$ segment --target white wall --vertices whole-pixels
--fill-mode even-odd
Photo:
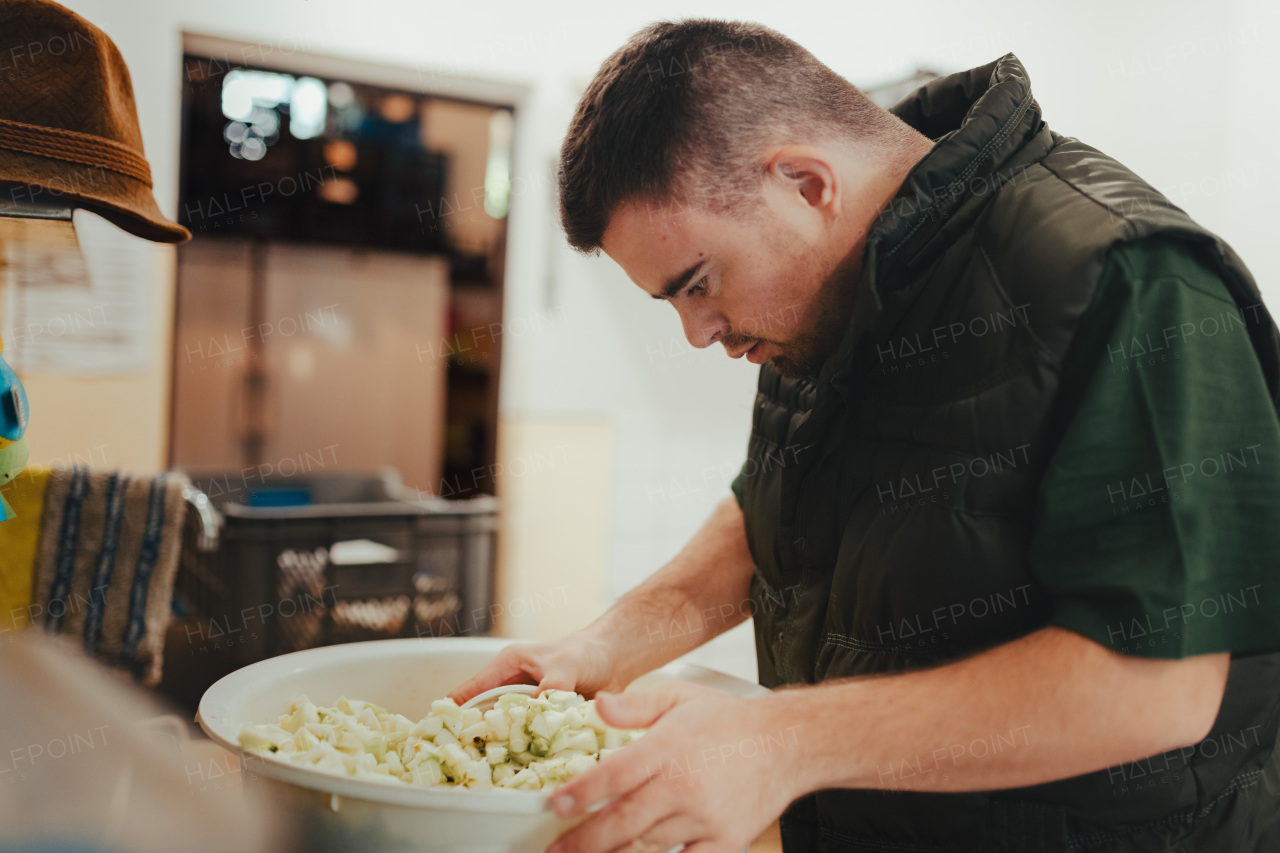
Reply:
[[[1268,49],[1280,33],[1280,17],[1269,0],[1227,0],[1223,3],[1091,0],[1071,4],[1028,2],[862,4],[744,0],[654,0],[621,8],[577,0],[540,4],[509,2],[443,3],[418,0],[220,0],[69,0],[69,5],[103,27],[120,47],[133,72],[147,146],[163,208],[173,212],[178,152],[181,30],[261,42],[263,54],[295,48],[423,69],[425,82],[434,74],[470,74],[524,81],[534,87],[517,132],[516,179],[508,262],[507,317],[534,317],[554,306],[559,320],[534,333],[508,335],[504,344],[503,419],[593,418],[613,424],[608,598],[629,588],[673,554],[727,489],[727,476],[744,452],[755,371],[716,352],[689,352],[671,310],[640,295],[608,259],[581,259],[565,248],[552,229],[551,164],[578,92],[600,61],[635,29],[652,20],[693,14],[759,20],[793,37],[854,82],[871,85],[925,65],[944,72],[973,67],[1013,50],[1025,62],[1048,124],[1116,156],[1234,244],[1273,300],[1280,298],[1280,260],[1268,252],[1280,209],[1280,171],[1268,163],[1262,144],[1278,137]],[[731,668],[750,667],[749,646],[733,641],[715,660]]]

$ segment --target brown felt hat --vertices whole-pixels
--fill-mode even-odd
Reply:
[[[130,233],[155,242],[178,243],[190,238],[190,231],[162,215],[153,197],[150,168],[145,158],[129,71],[118,49],[101,30],[73,12],[49,0],[0,0],[0,182],[16,185],[4,189],[5,201],[55,197],[95,212]]]

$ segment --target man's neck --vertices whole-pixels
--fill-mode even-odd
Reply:
[[[856,156],[850,163],[845,184],[852,190],[846,195],[844,232],[840,241],[842,252],[841,266],[847,266],[853,255],[862,253],[869,232],[884,214],[912,170],[932,150],[934,142],[921,134],[913,133],[908,143],[890,152],[880,151],[870,165]]]
[[[837,242],[839,254],[835,267],[839,278],[852,285],[860,275],[861,259],[869,233],[884,214],[912,170],[933,149],[933,142],[921,134],[914,134],[909,144],[891,152],[881,152],[870,167],[856,155],[849,161],[845,184],[849,188],[844,205],[843,225]]]
[[[834,354],[843,336],[835,333],[835,329],[846,330],[852,318],[855,304],[860,297],[858,286],[861,277],[863,258],[869,233],[898,193],[910,172],[933,149],[933,142],[920,134],[899,156],[886,157],[882,166],[863,176],[863,182],[849,198],[856,201],[848,212],[846,230],[841,241],[843,252],[825,286],[821,299],[824,311],[839,319],[830,333],[828,358]]]

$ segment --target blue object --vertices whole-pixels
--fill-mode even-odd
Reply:
[[[248,506],[261,508],[272,507],[306,506],[312,504],[312,498],[308,489],[292,487],[264,487],[250,491],[246,502]]]
[[[16,374],[0,355],[0,438],[15,442],[24,435],[27,424],[29,407],[25,390]]]

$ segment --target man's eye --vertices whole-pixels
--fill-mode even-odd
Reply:
[[[691,296],[696,294],[705,292],[705,288],[704,285],[707,279],[705,275],[686,292],[686,296]]]

